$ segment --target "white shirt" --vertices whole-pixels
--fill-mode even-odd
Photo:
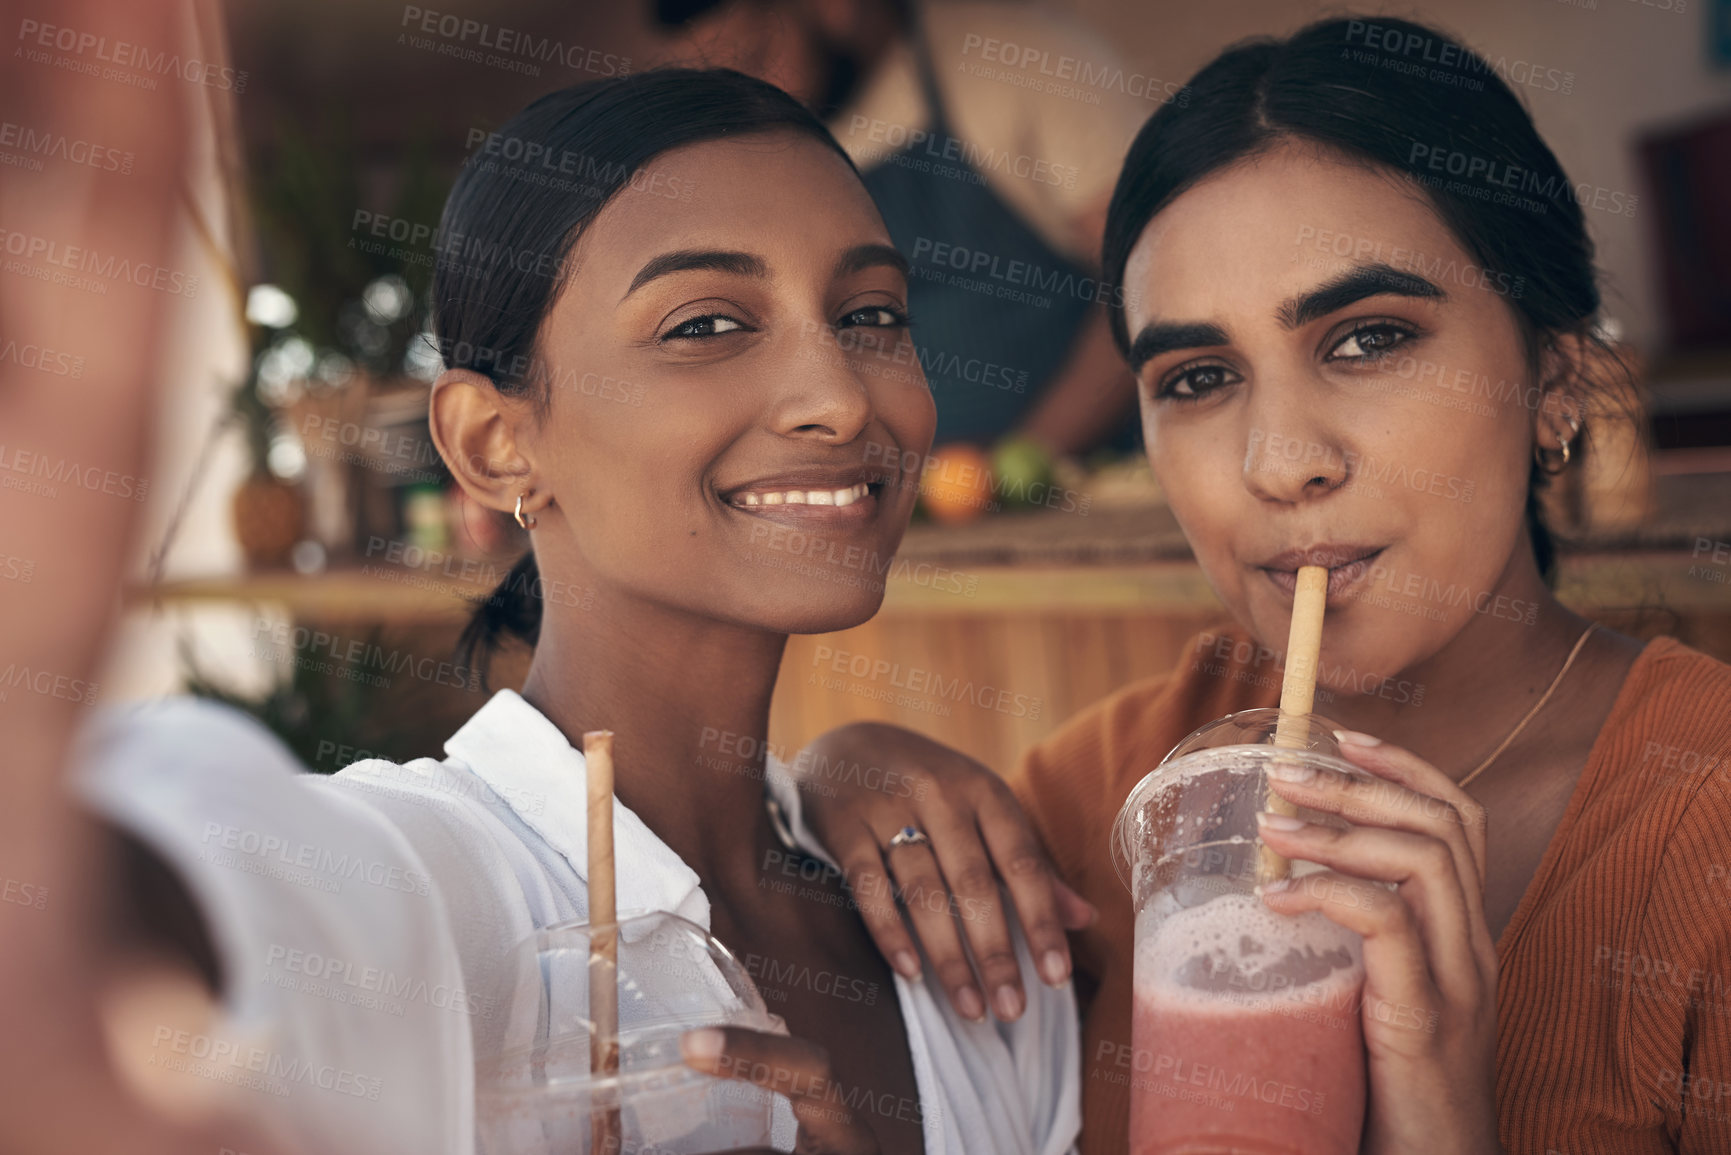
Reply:
[[[80,739],[73,782],[85,805],[148,846],[174,870],[199,906],[224,980],[218,1019],[205,1033],[156,1031],[145,1062],[205,1079],[222,1106],[257,1123],[280,1150],[340,1155],[465,1155],[473,1150],[473,1064],[469,1020],[479,1005],[466,989],[444,902],[415,851],[394,825],[326,778],[307,774],[274,736],[244,714],[210,702],[182,698],[99,712]]]
[[[555,725],[514,691],[502,689],[446,743],[447,757],[399,764],[375,759],[349,766],[333,782],[388,816],[406,835],[443,896],[467,988],[475,992],[499,989],[509,950],[537,928],[586,917],[586,770],[584,758]],[[1020,935],[1016,936],[1029,1007],[1016,1023],[969,1023],[952,1010],[935,978],[911,984],[897,975],[895,985],[920,1093],[926,1151],[933,1155],[1059,1155],[1072,1149],[1080,1127],[1080,1033],[1072,990],[1048,988],[1038,977]],[[697,874],[629,809],[615,802],[616,903],[619,911],[670,911],[708,929],[710,908]],[[500,1047],[504,1016],[474,1016],[476,1054],[491,1054]],[[797,805],[785,776],[771,768],[777,794],[794,810],[796,835],[813,854],[820,850],[797,820]],[[778,1098],[774,1141],[779,1150],[791,1150],[795,1125],[785,1100]]]

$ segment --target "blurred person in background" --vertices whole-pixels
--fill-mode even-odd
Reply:
[[[656,0],[655,18],[669,33],[668,59],[737,68],[782,87],[822,115],[860,169],[897,245],[911,259],[910,302],[915,339],[938,409],[936,444],[1025,440],[1047,455],[1080,455],[1100,445],[1135,446],[1133,382],[1113,348],[1107,317],[1122,297],[1098,279],[1099,247],[1106,206],[1122,153],[1153,103],[1188,99],[1181,89],[1123,66],[1109,47],[1064,15],[1025,5],[983,2],[917,4],[911,0]]]

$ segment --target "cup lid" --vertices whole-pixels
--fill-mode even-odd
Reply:
[[[739,1026],[785,1034],[785,1024],[767,1009],[746,968],[732,952],[700,926],[668,912],[654,912],[608,924],[566,923],[537,931],[513,949],[488,1011],[502,1017],[487,1034],[493,1044],[476,1056],[476,1089],[481,1100],[519,1099],[525,1096],[585,1094],[602,1103],[638,1087],[669,1086],[709,1078],[683,1064],[678,1041],[685,1031],[703,1026]],[[590,1050],[596,1031],[589,1009],[592,945],[609,932],[616,938],[619,1070],[597,1078],[590,1069]]]
[[[1111,845],[1114,866],[1122,883],[1134,893],[1134,872],[1142,841],[1141,815],[1147,804],[1183,781],[1190,774],[1230,763],[1234,752],[1265,761],[1279,748],[1274,741],[1280,726],[1281,711],[1265,707],[1230,713],[1203,725],[1176,744],[1163,760],[1131,789],[1114,822]],[[1339,741],[1333,736],[1339,725],[1315,713],[1296,717],[1287,724],[1288,741],[1295,735],[1300,744],[1290,749],[1339,772],[1362,777],[1363,772],[1341,757]],[[1190,761],[1192,755],[1218,755]]]
[[[1182,739],[1162,760],[1162,766],[1196,750],[1217,747],[1251,745],[1274,745],[1281,719],[1279,708],[1261,707],[1227,714],[1201,726]],[[1340,758],[1340,745],[1333,733],[1342,727],[1320,714],[1295,715],[1288,724],[1287,735],[1299,738],[1300,748]]]

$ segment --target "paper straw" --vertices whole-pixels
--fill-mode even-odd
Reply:
[[[591,1042],[591,1075],[598,1078],[616,1074],[619,1065],[615,866],[613,838],[613,792],[612,731],[601,730],[584,733],[583,744],[587,775],[588,865],[587,890],[591,931],[591,951],[589,963],[589,1008],[594,1030]],[[591,1114],[591,1152],[600,1155],[621,1150],[622,1138],[619,1104],[613,1103]]]
[[[1308,745],[1306,716],[1312,713],[1329,574],[1326,566],[1300,566],[1297,578],[1274,745],[1279,748],[1302,749]],[[1290,868],[1288,859],[1262,844],[1258,864],[1259,882],[1267,882],[1288,877]],[[1296,816],[1297,806],[1269,790],[1264,807],[1272,813]]]

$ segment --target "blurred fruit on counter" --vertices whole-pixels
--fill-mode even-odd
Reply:
[[[991,463],[995,493],[1005,508],[1036,508],[1043,505],[1052,488],[1054,460],[1052,454],[1040,443],[1025,437],[1012,437],[999,442],[992,452]]]
[[[932,450],[925,462],[918,482],[921,506],[939,523],[953,525],[964,524],[997,507],[994,492],[991,460],[975,444],[953,443]]]

